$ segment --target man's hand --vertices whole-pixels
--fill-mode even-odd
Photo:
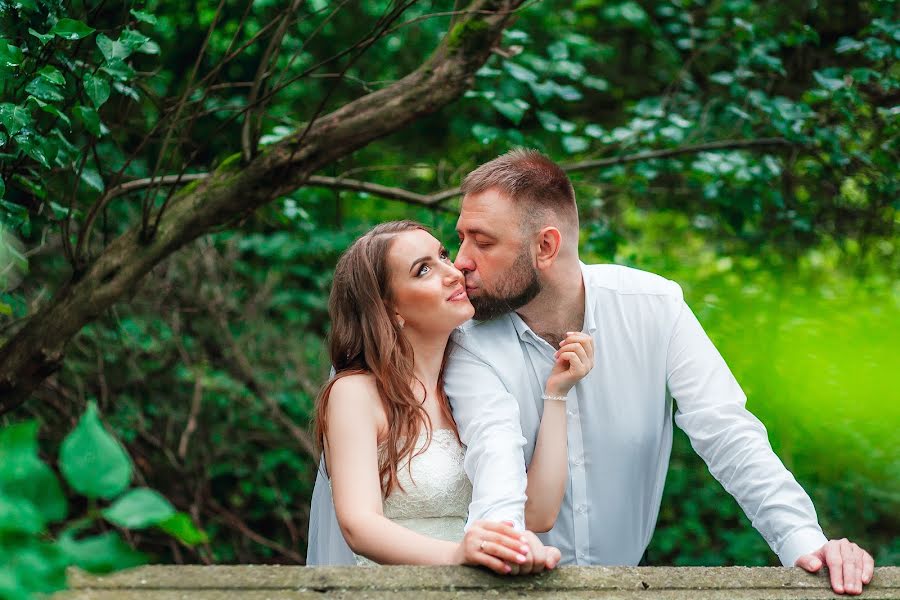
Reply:
[[[819,571],[824,564],[829,570],[831,585],[835,593],[856,595],[862,593],[863,585],[870,582],[874,573],[874,560],[871,555],[856,544],[851,542],[845,538],[840,540],[831,540],[819,549],[811,553],[798,558],[794,565],[814,574]]]
[[[559,550],[552,546],[544,546],[540,540],[533,532],[526,530],[522,534],[527,540],[530,550],[526,556],[526,561],[516,565],[511,565],[513,575],[520,574],[520,575],[538,573],[555,568],[561,558],[561,554]]]

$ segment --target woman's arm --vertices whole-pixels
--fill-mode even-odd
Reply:
[[[560,344],[560,348],[556,353],[556,362],[545,387],[543,414],[534,451],[527,475],[525,514],[526,527],[532,531],[543,532],[549,531],[554,525],[564,496],[568,472],[566,406],[565,398],[572,387],[590,371],[593,365],[593,340],[588,334],[578,332],[569,334]]]
[[[325,447],[326,462],[331,479],[336,515],[346,541],[354,552],[382,564],[478,564],[486,566],[499,573],[510,572],[506,563],[524,562],[522,535],[506,525],[498,523],[479,523],[469,529],[463,542],[457,544],[428,537],[410,530],[384,517],[378,469],[378,428],[384,417],[375,385],[367,375],[346,376],[333,385],[327,408],[328,428]]]

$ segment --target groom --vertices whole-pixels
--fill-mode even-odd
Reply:
[[[474,319],[457,332],[444,379],[463,441],[467,446],[465,466],[474,487],[469,520],[511,520],[522,528],[526,483],[525,467],[531,459],[541,417],[541,391],[554,363],[554,352],[568,331],[585,331],[594,337],[595,367],[570,393],[567,400],[568,485],[558,519],[542,540],[561,549],[563,565],[637,565],[651,538],[658,515],[672,443],[672,414],[712,473],[736,500],[785,566],[798,566],[814,573],[826,564],[835,593],[859,594],[872,577],[875,563],[869,554],[846,539],[828,541],[821,532],[811,500],[773,452],[762,424],[745,407],[746,397],[673,282],[652,274],[616,265],[583,265],[578,256],[578,215],[572,186],[564,170],[536,151],[514,150],[469,173],[462,186],[464,197],[457,229],[461,243],[455,266],[465,273],[467,292],[476,310]]]

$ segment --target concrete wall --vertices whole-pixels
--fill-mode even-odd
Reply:
[[[160,566],[142,567],[102,577],[94,577],[75,571],[70,576],[71,590],[55,595],[55,599],[138,600],[218,600],[229,598],[260,600],[354,598],[412,600],[468,599],[487,598],[499,600],[533,598],[680,600],[818,599],[835,597],[824,574],[812,575],[798,569],[768,568],[565,567],[538,576],[504,577],[467,567],[387,567],[365,568],[348,567],[314,568],[287,566]],[[900,599],[900,567],[880,567],[861,597],[865,599]]]

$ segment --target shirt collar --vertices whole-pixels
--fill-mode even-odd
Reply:
[[[593,308],[594,300],[594,292],[592,288],[589,284],[589,275],[587,271],[587,265],[579,260],[585,292],[585,312],[583,322],[584,331],[588,333],[592,334],[597,330],[597,325]],[[524,321],[515,311],[511,311],[510,317],[520,339],[530,336],[535,339],[539,339],[539,337]]]

